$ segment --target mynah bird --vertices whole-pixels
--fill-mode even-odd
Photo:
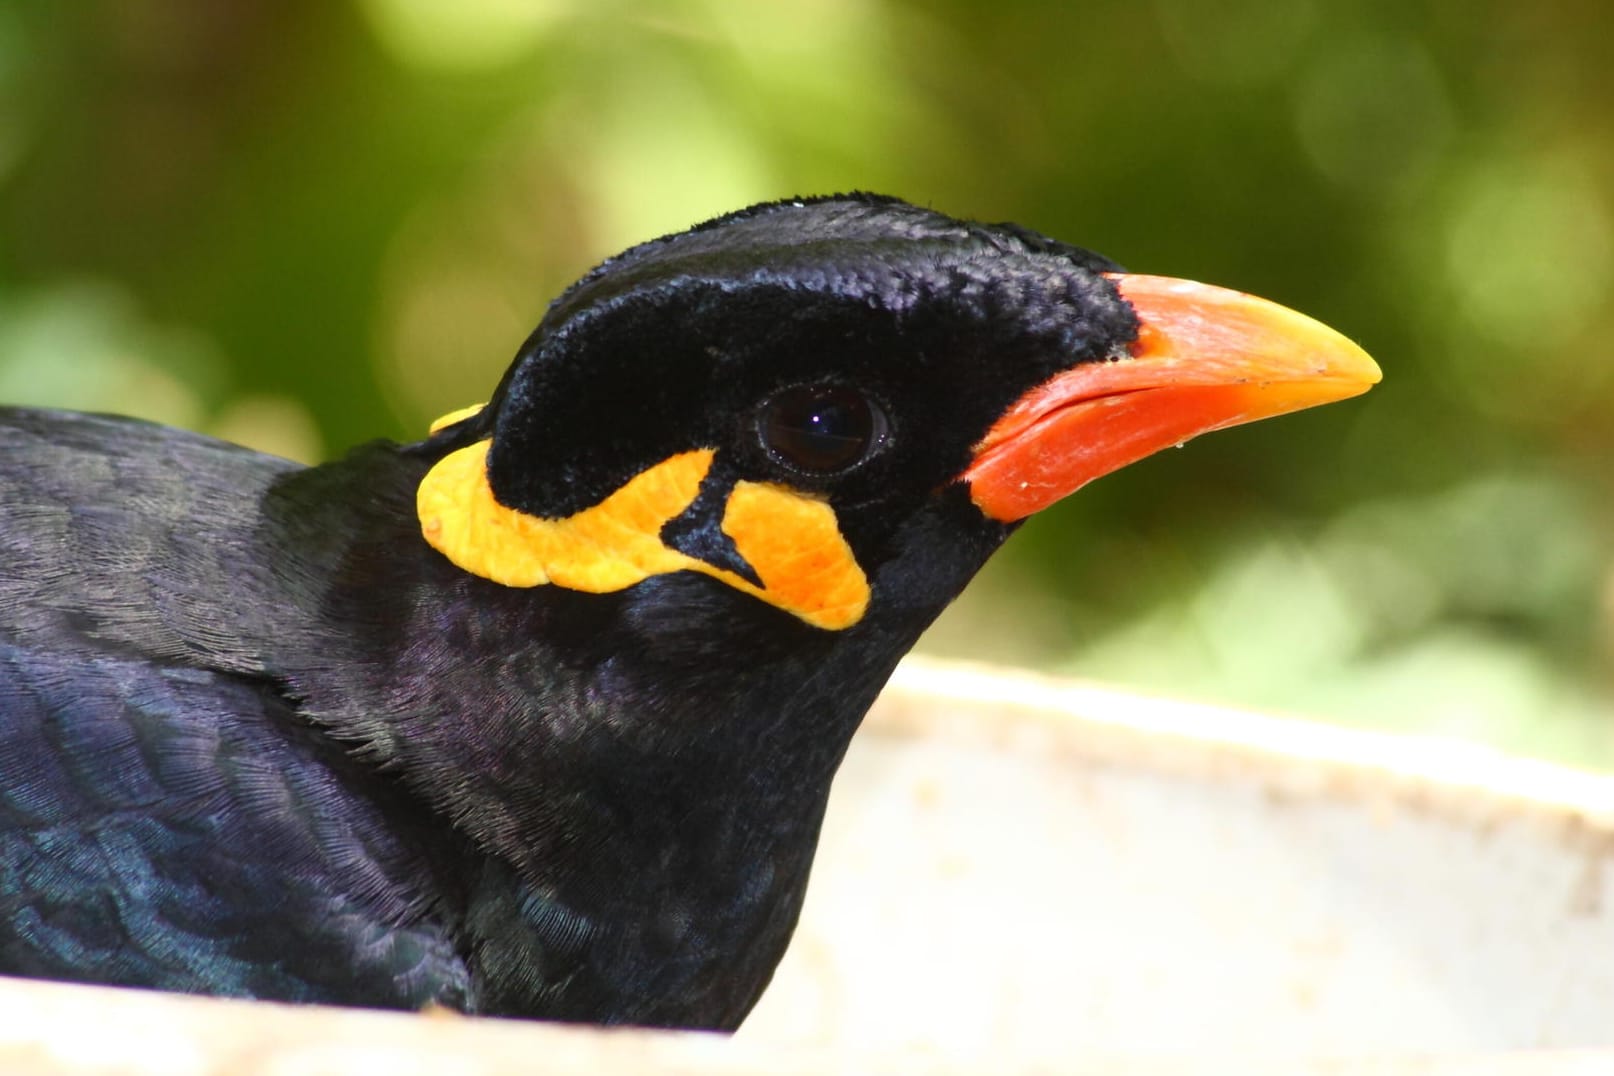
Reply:
[[[832,777],[861,719],[903,654],[1022,520],[1109,471],[1205,432],[1356,395],[1380,378],[1374,362],[1341,335],[1289,309],[1230,290],[1126,272],[1102,257],[1013,225],[964,222],[887,197],[853,195],[760,204],[630,249],[595,268],[555,299],[484,406],[455,411],[414,444],[373,443],[312,469],[187,432],[118,417],[13,409],[0,417],[0,973],[228,996],[642,1025],[733,1029],[763,992],[797,921]]]

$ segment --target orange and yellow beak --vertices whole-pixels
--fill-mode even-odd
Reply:
[[[1115,274],[1111,278],[1138,315],[1141,330],[1128,358],[1078,365],[1028,392],[999,419],[976,447],[974,459],[963,475],[975,504],[989,517],[1006,522],[1028,517],[1100,476],[1200,434],[1355,396],[1380,380],[1381,370],[1361,348],[1327,326],[1280,305],[1236,291],[1183,280],[1145,275]]]

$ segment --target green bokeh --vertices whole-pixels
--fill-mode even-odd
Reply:
[[[1155,0],[1150,3],[650,0],[405,0],[0,5],[0,392],[7,400],[142,413],[312,459],[375,436],[412,437],[436,414],[484,397],[549,298],[572,277],[621,246],[756,199],[857,188],[887,191],[961,215],[1016,220],[1147,270],[1236,286],[1296,306],[1348,332],[1380,359],[1387,381],[1365,399],[1208,438],[1102,481],[1030,525],[926,642],[929,648],[1123,681],[1154,691],[1484,740],[1601,767],[1614,763],[1614,354],[1614,73],[1604,54],[1614,12],[1581,5]]]

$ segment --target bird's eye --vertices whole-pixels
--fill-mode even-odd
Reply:
[[[764,448],[777,461],[800,472],[822,476],[846,471],[864,460],[882,444],[889,430],[888,418],[879,407],[855,389],[834,385],[803,385],[786,388],[765,401],[758,414],[758,434]]]

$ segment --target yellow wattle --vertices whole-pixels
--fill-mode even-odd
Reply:
[[[596,594],[621,590],[655,574],[685,570],[700,572],[789,612],[818,627],[837,631],[861,620],[870,597],[867,581],[839,530],[832,507],[825,502],[776,485],[739,481],[728,499],[721,527],[763,582],[762,588],[728,571],[669,548],[660,539],[661,529],[691,505],[715,457],[711,449],[679,453],[641,472],[600,503],[563,519],[541,519],[497,503],[487,482],[486,456],[491,442],[485,440],[447,454],[428,473],[417,489],[417,511],[425,540],[463,570],[509,587],[551,584]]]
[[[842,535],[832,506],[778,485],[738,481],[728,501],[722,526],[746,561],[756,569],[766,588],[761,590],[746,581],[703,565],[698,567],[821,628],[840,630],[859,622],[866,611],[870,595],[869,585],[852,551]]]
[[[485,406],[483,402],[454,410],[434,420],[429,427],[429,434],[435,434],[441,430],[471,417],[481,412]]]

